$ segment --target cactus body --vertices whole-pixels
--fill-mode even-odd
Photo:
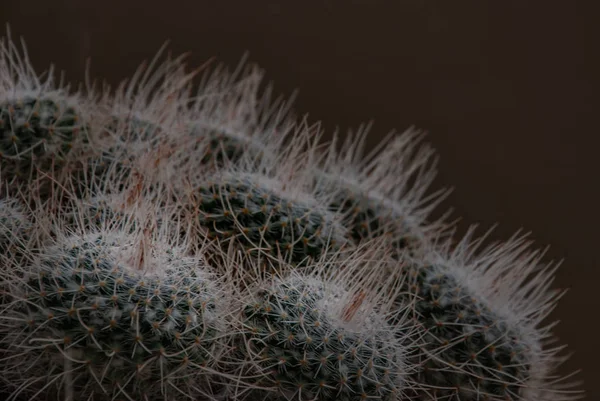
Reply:
[[[6,100],[0,104],[0,157],[3,177],[10,179],[27,179],[32,175],[36,176],[36,168],[47,173],[62,166],[66,157],[80,134],[82,128],[79,114],[75,108],[60,100],[42,97],[26,97],[22,99]]]
[[[535,351],[528,348],[519,337],[518,333],[498,317],[484,302],[465,291],[453,277],[446,274],[436,266],[425,266],[410,271],[415,277],[415,295],[419,298],[415,311],[427,332],[426,336],[429,350],[434,356],[427,360],[417,381],[438,389],[433,391],[439,399],[452,400],[476,399],[477,396],[496,400],[518,400],[519,384],[528,382],[530,365],[527,354]]]
[[[452,401],[469,400],[519,401],[533,399],[553,399],[552,370],[558,365],[557,349],[544,350],[543,345],[550,335],[541,324],[546,312],[557,300],[559,294],[548,289],[551,272],[547,266],[538,266],[539,254],[523,252],[522,238],[494,247],[472,259],[468,256],[473,250],[467,245],[468,235],[451,254],[445,250],[438,254],[432,250],[424,260],[413,261],[397,269],[405,275],[399,303],[412,299],[416,300],[413,315],[421,328],[425,342],[420,353],[412,362],[421,368],[413,380],[423,384],[436,399]],[[528,293],[531,282],[536,283],[536,293]]]
[[[0,281],[0,391],[10,390],[7,400],[170,401],[196,400],[219,401],[572,401],[582,396],[553,372],[565,359],[550,345],[552,327],[542,325],[559,297],[549,290],[554,270],[540,265],[537,255],[525,253],[520,239],[476,255],[467,242],[446,242],[445,217],[431,224],[428,216],[448,191],[426,194],[436,175],[434,150],[420,143],[422,135],[415,131],[389,136],[366,157],[362,157],[369,125],[346,137],[340,151],[338,134],[322,153],[320,125],[292,119],[288,103],[271,99],[271,89],[260,89],[263,73],[255,68],[230,72],[219,70],[203,78],[197,94],[191,95],[192,78],[181,56],[158,63],[158,56],[112,92],[89,87],[74,94],[61,82],[55,86],[52,69],[38,77],[25,52],[19,51],[10,38],[0,41]],[[28,200],[20,209],[14,192]],[[333,258],[350,255],[337,263]]]
[[[128,268],[127,261],[121,261],[114,252],[125,243],[123,239],[96,235],[77,240],[70,246],[65,245],[48,251],[11,291],[14,300],[3,311],[2,340],[10,355],[22,355],[22,360],[12,364],[12,371],[6,373],[14,385],[33,376],[31,388],[27,385],[17,390],[32,394],[55,379],[59,394],[75,396],[80,399],[93,395],[95,400],[131,397],[135,399],[160,400],[177,399],[178,390],[186,394],[203,375],[203,368],[212,364],[214,355],[219,351],[214,337],[220,334],[215,287],[197,264],[168,255],[164,258],[161,275],[155,276]]]
[[[360,306],[363,294],[358,293],[348,299],[345,288],[331,288],[326,282],[310,277],[294,277],[277,281],[267,289],[259,291],[255,302],[245,308],[245,323],[253,350],[259,357],[259,364],[269,375],[263,385],[275,386],[286,399],[303,400],[337,400],[341,401],[374,399],[379,400],[398,400],[403,390],[404,373],[402,348],[395,342],[390,328],[378,321],[376,314],[360,325],[350,326],[354,314]],[[347,303],[347,308],[340,308],[340,303]]]
[[[350,229],[351,236],[356,244],[377,237],[387,237],[394,249],[407,249],[415,253],[431,234],[439,235],[442,230],[441,221],[434,224],[427,222],[427,217],[435,205],[443,199],[443,191],[426,197],[426,192],[436,174],[435,163],[432,157],[432,150],[429,146],[420,144],[423,136],[419,131],[409,130],[398,136],[389,135],[370,153],[363,160],[364,144],[370,125],[360,127],[356,134],[350,132],[343,143],[341,149],[337,149],[339,136],[335,135],[327,151],[325,162],[315,170],[316,192],[331,193],[330,208],[345,216],[345,223]]]
[[[318,258],[330,249],[337,249],[344,244],[344,228],[335,220],[335,216],[300,200],[285,199],[263,186],[258,185],[251,177],[224,176],[220,182],[199,187],[197,191],[200,224],[214,237],[222,239],[235,238],[248,250],[260,250],[276,256],[279,252],[285,259],[299,264],[309,258]]]

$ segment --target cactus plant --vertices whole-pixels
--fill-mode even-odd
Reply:
[[[299,202],[292,202],[253,183],[251,177],[227,176],[219,179],[219,183],[199,188],[198,193],[199,199],[200,224],[209,231],[209,235],[220,239],[235,238],[241,242],[247,250],[260,249],[272,255],[282,254],[284,258],[299,264],[308,257],[315,259],[320,257],[330,246],[335,249],[343,244],[344,239],[340,234],[342,227],[326,212],[320,212],[318,208]]]
[[[43,83],[30,66],[26,53],[23,59],[19,54],[18,50],[9,37],[7,41],[0,42],[0,168],[5,181],[11,184],[16,184],[39,176],[38,170],[45,174],[50,174],[63,168],[69,154],[80,145],[87,142],[87,112],[85,108],[87,100],[79,94],[69,94],[69,86],[54,83],[52,68],[48,73],[47,78]]]
[[[33,169],[38,168],[49,171],[53,162],[60,164],[71,148],[80,128],[77,111],[63,102],[47,97],[24,97],[24,98],[4,99],[0,105],[0,133],[3,145],[0,151],[5,175],[12,175],[18,178],[26,178],[33,173]]]
[[[222,65],[203,74],[198,90],[198,95],[189,100],[187,107],[180,108],[180,124],[174,129],[169,129],[172,140],[182,152],[169,148],[177,154],[171,155],[176,162],[171,168],[183,175],[194,173],[200,167],[209,171],[223,167],[231,163],[235,164],[249,157],[257,161],[264,155],[266,147],[272,150],[276,144],[282,146],[294,124],[290,109],[291,99],[272,98],[273,89],[270,85],[263,90],[259,89],[264,73],[254,65],[247,65],[245,56],[234,71],[230,72]]]
[[[327,199],[315,197],[309,191],[310,171],[293,171],[296,166],[295,159],[304,157],[310,158],[312,154],[309,148],[304,154],[298,148],[290,152],[278,155],[278,159],[264,158],[258,167],[254,167],[253,161],[220,170],[211,176],[201,178],[193,183],[191,197],[186,202],[189,212],[210,237],[225,241],[235,240],[250,252],[261,252],[275,257],[279,256],[295,264],[301,264],[310,259],[317,259],[330,251],[337,251],[347,243],[347,230],[340,222],[338,216],[327,208]],[[294,187],[289,187],[284,181],[294,179]],[[265,163],[270,163],[266,169]]]
[[[149,179],[156,180],[162,166],[141,165],[140,158],[149,151],[158,156],[159,151],[168,146],[180,119],[179,112],[187,101],[187,84],[194,75],[185,73],[183,63],[184,55],[173,60],[169,57],[160,61],[164,47],[159,51],[149,65],[143,64],[139,67],[130,81],[123,82],[114,93],[107,87],[96,102],[94,136],[96,149],[92,157],[85,161],[85,165],[72,180],[76,186],[82,179],[85,183],[76,189],[80,197],[97,196],[99,191],[104,193],[108,188],[88,188],[93,181],[112,181],[112,189],[123,190],[123,185],[114,185],[128,180],[133,171],[140,172],[144,170]]]
[[[175,249],[161,249],[162,254],[146,255],[142,271],[131,258],[133,254],[126,248],[138,246],[126,236],[108,232],[65,238],[55,246],[47,249],[33,265],[22,271],[22,276],[15,279],[3,277],[10,285],[10,301],[2,307],[0,340],[7,354],[4,359],[3,378],[8,379],[16,394],[28,394],[35,398],[43,391],[72,399],[82,399],[93,395],[100,396],[154,400],[171,399],[173,393],[190,392],[202,379],[220,351],[217,339],[223,332],[219,285],[197,258],[181,257]]]
[[[406,379],[411,368],[405,362],[406,353],[418,343],[410,334],[409,321],[404,319],[401,310],[391,311],[387,302],[380,292],[373,291],[373,283],[381,281],[381,269],[369,269],[368,263],[356,254],[347,259],[323,259],[302,273],[277,264],[277,272],[288,270],[289,274],[274,276],[253,286],[243,305],[242,318],[248,355],[255,356],[252,360],[263,375],[260,384],[270,391],[266,399],[307,400],[399,400],[412,386]],[[391,312],[396,320],[394,327],[385,321]],[[332,264],[344,265],[343,273]]]
[[[583,395],[555,377],[554,370],[564,360],[558,347],[546,344],[552,339],[551,326],[542,325],[561,295],[550,290],[554,267],[541,265],[541,254],[527,252],[521,237],[476,253],[468,237],[454,245],[443,219],[429,223],[430,213],[448,191],[427,193],[436,173],[434,153],[416,130],[389,135],[378,149],[363,157],[369,125],[321,147],[321,127],[294,117],[287,102],[272,98],[272,88],[260,91],[263,73],[254,67],[230,73],[219,68],[203,77],[196,94],[192,95],[194,73],[187,72],[183,56],[159,62],[159,55],[113,92],[89,87],[71,94],[69,86],[36,76],[26,54],[22,57],[10,38],[0,43],[0,180],[3,190],[0,206],[0,391],[8,390],[7,399],[127,400],[302,401],[379,399],[389,401],[570,401]],[[20,212],[16,200],[27,200]]]
[[[543,322],[563,293],[549,290],[555,266],[540,264],[542,253],[529,251],[525,237],[514,236],[510,241],[488,247],[475,256],[474,252],[484,238],[471,242],[474,228],[463,238],[451,252],[448,245],[432,251],[419,260],[409,260],[395,272],[405,276],[402,282],[402,294],[395,301],[404,306],[407,299],[416,299],[413,315],[423,333],[426,341],[412,363],[421,366],[414,380],[427,386],[430,398],[451,401],[480,399],[491,400],[537,400],[566,399],[573,394],[554,380],[553,371],[562,359],[557,355],[561,348],[543,348],[552,339],[549,330],[552,325],[544,326]]]
[[[427,145],[421,145],[424,135],[412,128],[400,135],[390,134],[363,159],[366,136],[371,128],[371,124],[360,127],[356,133],[349,132],[339,149],[340,134],[335,134],[326,152],[327,158],[323,164],[315,167],[315,186],[317,191],[333,193],[330,207],[345,216],[346,224],[351,230],[351,237],[356,242],[384,236],[389,237],[397,248],[402,249],[407,247],[416,252],[422,242],[426,242],[425,237],[433,235],[439,236],[442,229],[445,216],[433,224],[426,221],[432,210],[445,198],[449,191],[440,190],[428,196],[427,191],[436,175],[436,160],[432,158],[434,150]]]

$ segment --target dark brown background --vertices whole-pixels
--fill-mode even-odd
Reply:
[[[24,35],[36,68],[42,70],[52,61],[73,81],[82,80],[86,57],[92,56],[92,75],[115,83],[131,74],[142,60],[151,57],[167,38],[174,53],[192,51],[191,63],[198,66],[212,56],[233,67],[247,49],[252,60],[265,68],[278,93],[289,94],[297,87],[301,92],[296,104],[298,113],[309,113],[313,121],[322,120],[329,133],[337,126],[345,129],[374,118],[371,145],[393,128],[403,130],[413,124],[430,132],[428,139],[436,147],[441,158],[438,186],[455,186],[455,190],[441,210],[454,206],[456,216],[463,216],[461,228],[480,222],[482,233],[494,223],[501,222],[492,238],[504,240],[521,227],[532,232],[539,246],[551,245],[547,260],[564,258],[556,286],[572,288],[553,316],[563,321],[556,332],[576,353],[563,372],[583,368],[589,400],[600,400],[600,337],[597,333],[600,316],[600,216],[598,131],[599,49],[598,9],[592,9],[594,1],[535,1],[515,0],[489,1],[409,0],[231,1],[201,0],[183,2],[148,0],[115,1],[48,0],[1,1],[0,23],[10,22],[14,36]]]

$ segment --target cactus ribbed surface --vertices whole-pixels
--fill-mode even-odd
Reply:
[[[456,279],[433,266],[425,266],[411,269],[410,274],[416,279],[410,284],[418,299],[415,312],[426,333],[427,350],[436,357],[426,360],[418,380],[437,390],[431,390],[439,399],[453,401],[479,398],[490,400],[518,399],[520,385],[527,382],[531,366],[528,362],[528,353],[532,352],[515,331],[503,321],[482,301],[465,290]]]
[[[544,399],[555,396],[544,388],[544,380],[556,360],[559,349],[543,348],[548,338],[548,331],[543,320],[556,303],[561,294],[548,289],[552,271],[551,266],[539,264],[540,252],[527,252],[521,237],[479,253],[476,259],[468,256],[473,245],[479,245],[480,241],[469,244],[468,236],[457,244],[453,253],[446,250],[435,256],[441,250],[434,250],[424,259],[407,262],[396,270],[403,278],[400,295],[396,300],[398,305],[404,305],[408,299],[415,299],[413,314],[425,337],[420,353],[412,362],[422,367],[413,378],[438,399],[453,401],[479,399],[499,401],[503,400]],[[536,291],[529,290],[535,284]]]

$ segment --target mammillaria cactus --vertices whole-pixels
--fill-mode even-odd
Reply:
[[[26,55],[22,58],[10,38],[6,41],[1,41],[0,46],[0,170],[6,182],[13,184],[39,176],[38,169],[47,174],[57,171],[65,164],[67,155],[87,141],[87,111],[85,106],[88,99],[84,99],[80,94],[70,94],[68,86],[54,84],[52,68],[48,73],[45,81],[41,81],[31,67]]]
[[[54,85],[51,74],[42,81],[9,38],[0,44],[0,169],[0,263],[0,383],[9,400],[32,399],[170,401],[324,401],[328,400],[443,401],[568,401],[582,396],[552,373],[563,360],[557,347],[549,346],[552,325],[542,325],[560,296],[550,288],[555,268],[541,264],[541,254],[528,252],[521,237],[476,253],[468,237],[454,244],[444,221],[428,222],[430,213],[444,196],[444,191],[428,193],[436,172],[434,153],[415,129],[385,138],[381,146],[363,158],[367,127],[321,146],[320,126],[294,117],[289,103],[271,97],[273,88],[259,89],[264,74],[255,67],[205,74],[195,94],[193,81],[198,71],[188,73],[181,56],[158,63],[158,57],[113,92],[89,87],[72,94],[65,84]],[[44,178],[46,192],[39,191],[40,180],[28,178]],[[25,198],[23,213],[16,202]]]
[[[429,251],[424,258],[416,260],[409,258],[394,272],[403,276],[401,296],[397,298],[398,305],[405,305],[407,298],[416,300],[413,316],[426,339],[414,363],[422,366],[415,380],[424,384],[433,399],[453,401],[477,399],[488,400],[541,400],[568,399],[574,394],[567,387],[563,388],[553,375],[562,358],[557,354],[563,347],[545,348],[552,339],[549,330],[553,325],[542,325],[563,293],[549,290],[556,267],[541,264],[542,252],[528,250],[529,245],[523,237],[515,236],[511,241],[491,246],[478,254],[474,254],[483,239],[471,242],[472,231],[452,251],[447,247]]]
[[[84,399],[91,395],[152,400],[171,399],[173,393],[190,393],[202,380],[221,351],[218,338],[223,334],[222,291],[209,271],[197,258],[181,257],[175,249],[162,249],[145,256],[143,270],[137,269],[134,249],[138,245],[120,233],[106,232],[65,238],[38,258],[33,265],[19,272],[22,277],[12,278],[2,276],[3,280],[10,283],[10,301],[2,307],[1,341],[6,354],[3,375],[17,392],[37,396],[47,388],[48,394],[57,394],[57,398]]]
[[[243,246],[247,251],[260,252],[284,259],[296,264],[304,262],[308,259],[317,259],[330,250],[337,251],[347,242],[346,229],[339,220],[338,216],[327,207],[328,201],[314,196],[310,191],[310,171],[293,171],[298,164],[309,163],[298,159],[310,157],[310,149],[304,153],[297,148],[276,157],[263,158],[255,168],[253,159],[246,165],[226,167],[207,177],[203,177],[194,183],[187,206],[191,215],[198,220],[200,226],[207,231],[209,236],[223,241],[234,240]]]
[[[285,140],[287,131],[293,126],[289,108],[292,100],[272,99],[273,87],[267,87],[262,93],[259,88],[265,73],[253,65],[244,67],[245,56],[237,69],[230,73],[221,66],[210,75],[206,74],[201,84],[202,95],[197,97],[189,108],[189,140],[193,148],[186,153],[190,161],[199,158],[202,164],[219,167],[227,163],[235,163],[250,156],[258,160],[264,152],[266,147],[280,140]]]
[[[302,273],[278,261],[273,269],[279,273],[267,280],[259,280],[248,287],[248,293],[242,296],[242,322],[247,354],[263,375],[259,383],[267,389],[265,399],[282,400],[400,400],[412,385],[407,379],[412,368],[405,362],[406,354],[419,343],[411,335],[410,322],[403,315],[410,303],[391,311],[389,300],[376,287],[384,271],[372,260],[360,253],[345,257],[323,258]],[[394,326],[387,323],[391,315],[395,321]]]
[[[439,235],[441,221],[435,224],[428,223],[426,219],[436,205],[443,200],[448,191],[441,191],[428,195],[427,191],[436,174],[432,148],[422,144],[423,134],[411,128],[401,135],[390,135],[375,149],[363,159],[365,140],[371,125],[360,127],[356,134],[349,132],[339,150],[339,135],[336,134],[327,151],[327,158],[322,166],[316,167],[315,178],[317,191],[333,193],[331,207],[345,216],[353,239],[358,242],[385,235],[401,248],[408,247],[417,249],[426,236],[434,234]]]
[[[186,105],[189,80],[195,75],[185,73],[183,64],[184,56],[159,62],[162,48],[149,65],[141,65],[130,81],[123,82],[113,95],[107,87],[101,95],[93,95],[98,99],[95,104],[97,110],[93,113],[95,120],[93,134],[96,149],[92,157],[85,160],[84,167],[72,177],[79,196],[97,196],[99,191],[106,192],[110,188],[97,188],[96,184],[109,182],[112,186],[111,190],[122,190],[125,183],[133,172],[145,172],[145,180],[157,184],[168,182],[168,177],[159,176],[164,167],[156,161],[153,166],[141,162],[146,154],[152,153],[156,159],[165,156],[164,152],[175,136],[173,131],[181,124],[179,111]]]
[[[32,174],[32,168],[42,168],[46,171],[50,170],[52,162],[60,163],[65,154],[69,152],[79,131],[78,114],[74,108],[67,105],[59,99],[32,97],[22,97],[24,98],[4,99],[0,105],[0,133],[2,137],[2,144],[1,155],[3,162],[4,175],[25,178]]]

